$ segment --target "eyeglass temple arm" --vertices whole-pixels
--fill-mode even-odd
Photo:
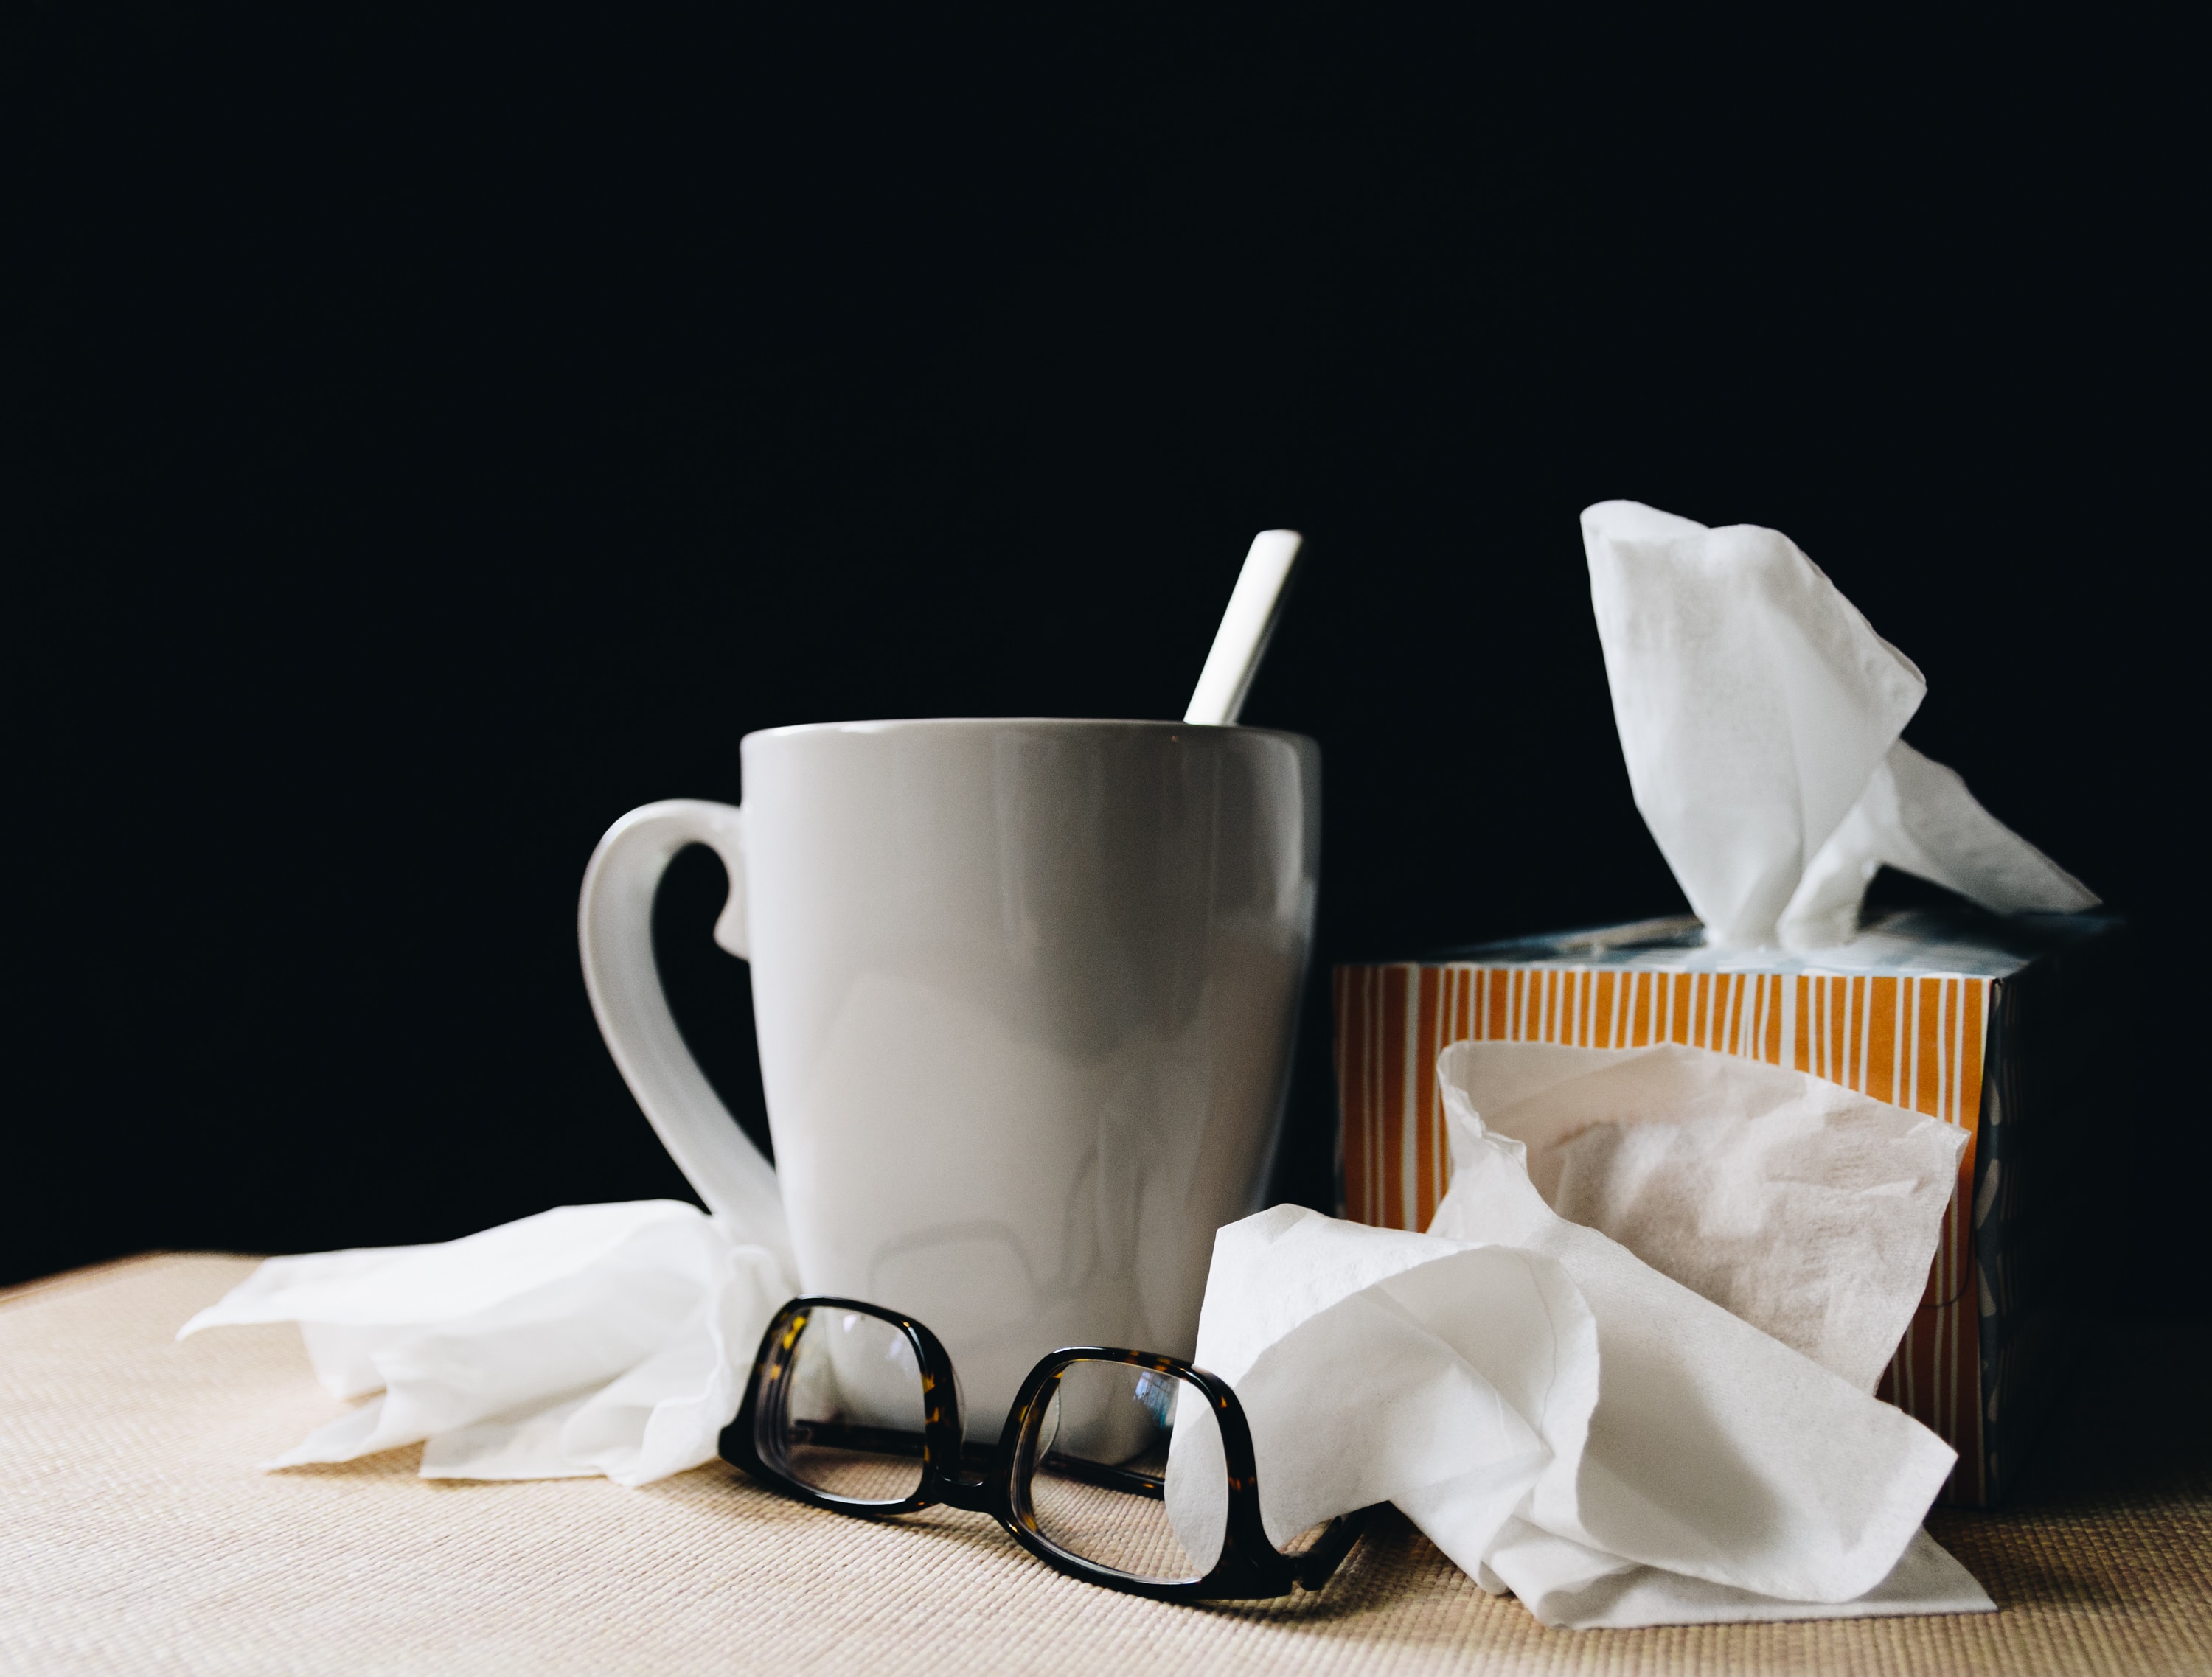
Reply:
[[[1376,1504],[1337,1516],[1318,1540],[1302,1555],[1296,1558],[1296,1578],[1301,1589],[1315,1591],[1323,1587],[1364,1531],[1371,1516],[1382,1504]]]

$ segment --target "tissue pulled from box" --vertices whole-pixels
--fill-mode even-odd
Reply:
[[[1866,887],[1883,864],[1933,880],[1996,912],[2075,911],[2097,905],[2095,895],[1980,807],[1955,773],[1923,757],[1899,737],[1927,692],[1921,671],[1880,635],[1805,554],[1780,532],[1748,525],[1715,529],[1632,501],[1604,501],[1581,515],[1593,599],[1620,741],[1637,805],[1688,900],[1716,945],[1804,949],[1832,946],[1852,937]]]
[[[1231,1382],[1250,1420],[1267,1533],[1278,1543],[1334,1514],[1389,1499],[1486,1589],[1514,1592],[1545,1624],[1588,1626],[1989,1610],[1988,1596],[1919,1527],[1956,1455],[1930,1431],[1867,1390],[1922,1285],[1963,1138],[1802,1076],[1689,1051],[1621,1055],[1546,1047],[1470,1060],[1463,1050],[1528,1048],[1476,1043],[1448,1050],[1438,1067],[1451,1133],[1454,1178],[1428,1234],[1374,1229],[1281,1206],[1221,1230],[1204,1304],[1196,1361]],[[1621,1218],[1697,1282],[1686,1286],[1612,1236],[1558,1214],[1530,1176],[1532,1163],[1591,1208]],[[1178,1506],[1171,1455],[1169,1509],[1187,1546],[1208,1542],[1205,1509]],[[1717,1291],[1805,1341],[1811,1356],[1703,1295]],[[1825,1196],[1834,1201],[1808,1236],[1788,1226]],[[1477,1091],[1523,1133],[1508,1136],[1474,1102]],[[1177,1430],[1175,1451],[1206,1448],[1206,1431]],[[1842,1238],[1855,1218],[1872,1234],[1856,1246]]]
[[[641,1201],[557,1208],[443,1244],[351,1250],[270,1259],[221,1302],[191,1318],[179,1337],[217,1326],[298,1322],[316,1375],[337,1398],[378,1394],[264,1466],[270,1468],[348,1461],[420,1441],[424,1478],[511,1480],[604,1475],[630,1486],[648,1483],[714,1458],[720,1431],[737,1411],[761,1334],[792,1290],[767,1249],[733,1242],[711,1218],[681,1201]]]

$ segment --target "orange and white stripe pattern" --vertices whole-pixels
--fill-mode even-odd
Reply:
[[[1795,1068],[1967,1129],[1970,1137],[1923,1302],[1879,1391],[1951,1442],[1961,1457],[1943,1499],[1977,1504],[1986,1501],[1979,1409],[1979,1352],[1971,1217],[1973,1139],[1981,1104],[1984,1045],[1994,980],[1977,976],[1690,971],[1602,967],[1401,964],[1339,966],[1333,975],[1344,1215],[1377,1226],[1425,1230],[1449,1183],[1449,1159],[1436,1063],[1442,1048],[1459,1041],[1518,1041],[1607,1048],[1678,1042]]]

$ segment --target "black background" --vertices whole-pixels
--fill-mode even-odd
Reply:
[[[2195,1304],[2206,1144],[2195,947],[2201,468],[2186,137],[2159,74],[2174,44],[2109,34],[1828,29],[1803,38],[1447,30],[1326,6],[1201,23],[1170,13],[823,25],[802,39],[726,15],[397,16],[24,5],[7,13],[6,647],[12,854],[0,1282],[154,1246],[284,1250],[446,1238],[555,1204],[685,1192],[599,1046],[575,968],[574,893],[596,836],[625,808],[664,795],[739,799],[739,736],[794,720],[930,714],[1179,715],[1253,530],[1290,524],[1310,536],[1305,572],[1244,720],[1314,734],[1328,765],[1322,961],[1678,910],[1680,897],[1630,801],[1591,621],[1576,513],[1613,495],[1790,533],[1931,681],[1908,737],[2136,921],[2148,1032],[2135,1096],[2086,1118],[2085,1149],[2127,1149],[2139,1191],[2117,1297],[2126,1309]],[[720,865],[689,852],[657,916],[678,1016],[735,1108],[760,1121],[744,967],[708,945]],[[1327,1195],[1328,1051],[1310,1013],[1283,1194]]]

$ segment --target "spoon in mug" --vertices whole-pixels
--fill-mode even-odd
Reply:
[[[1290,530],[1269,530],[1255,536],[1183,720],[1192,725],[1225,726],[1235,724],[1278,619],[1286,584],[1302,546],[1302,535]]]

